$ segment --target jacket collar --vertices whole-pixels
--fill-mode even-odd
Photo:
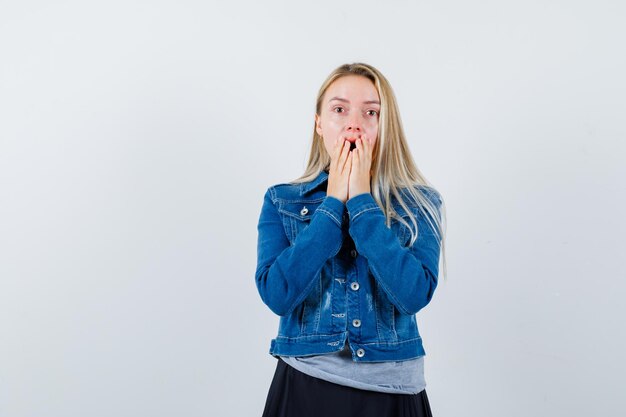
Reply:
[[[303,196],[308,193],[312,191],[322,184],[326,182],[328,178],[329,173],[323,170],[317,175],[317,177],[313,180],[309,182],[302,183],[300,187],[300,195]]]

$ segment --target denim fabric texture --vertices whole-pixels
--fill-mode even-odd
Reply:
[[[299,184],[284,183],[271,186],[266,190],[258,224],[257,266],[255,275],[256,285],[262,300],[280,319],[277,337],[271,341],[269,353],[274,356],[307,356],[341,351],[348,339],[353,361],[376,362],[409,360],[426,354],[414,315],[430,302],[438,282],[440,242],[417,207],[410,207],[418,222],[418,240],[409,248],[410,230],[395,219],[386,227],[384,213],[369,192],[353,196],[345,204],[336,198],[326,195],[328,172],[322,171],[313,181]],[[439,210],[441,204],[440,196],[432,187],[419,186]],[[391,202],[398,213],[408,221],[407,214],[395,200]]]

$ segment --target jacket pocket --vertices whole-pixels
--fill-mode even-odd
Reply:
[[[306,298],[303,303],[302,315],[300,319],[300,333],[303,335],[317,333],[320,320],[322,296],[321,274],[316,278],[316,284]]]
[[[376,325],[379,341],[384,342],[395,342],[398,338],[396,331],[395,322],[394,305],[389,300],[387,295],[379,285],[379,284],[376,280],[374,287],[375,310],[376,312]]]
[[[283,218],[283,222],[287,236],[291,244],[293,244],[298,234],[305,230],[309,225],[313,215],[323,200],[315,200],[313,201],[308,201],[286,202],[281,205],[278,210]]]

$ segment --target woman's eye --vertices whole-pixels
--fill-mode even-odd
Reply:
[[[338,109],[342,110],[341,113],[342,111],[343,113],[343,108],[341,107],[336,107],[333,109],[336,113],[340,113],[337,111]]]
[[[368,113],[372,112],[376,115],[378,115],[378,112],[374,110],[369,110]]]

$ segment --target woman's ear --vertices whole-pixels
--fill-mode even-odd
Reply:
[[[320,117],[316,112],[315,117],[315,127],[316,131],[319,136],[323,136],[322,130],[321,127],[321,119]]]

